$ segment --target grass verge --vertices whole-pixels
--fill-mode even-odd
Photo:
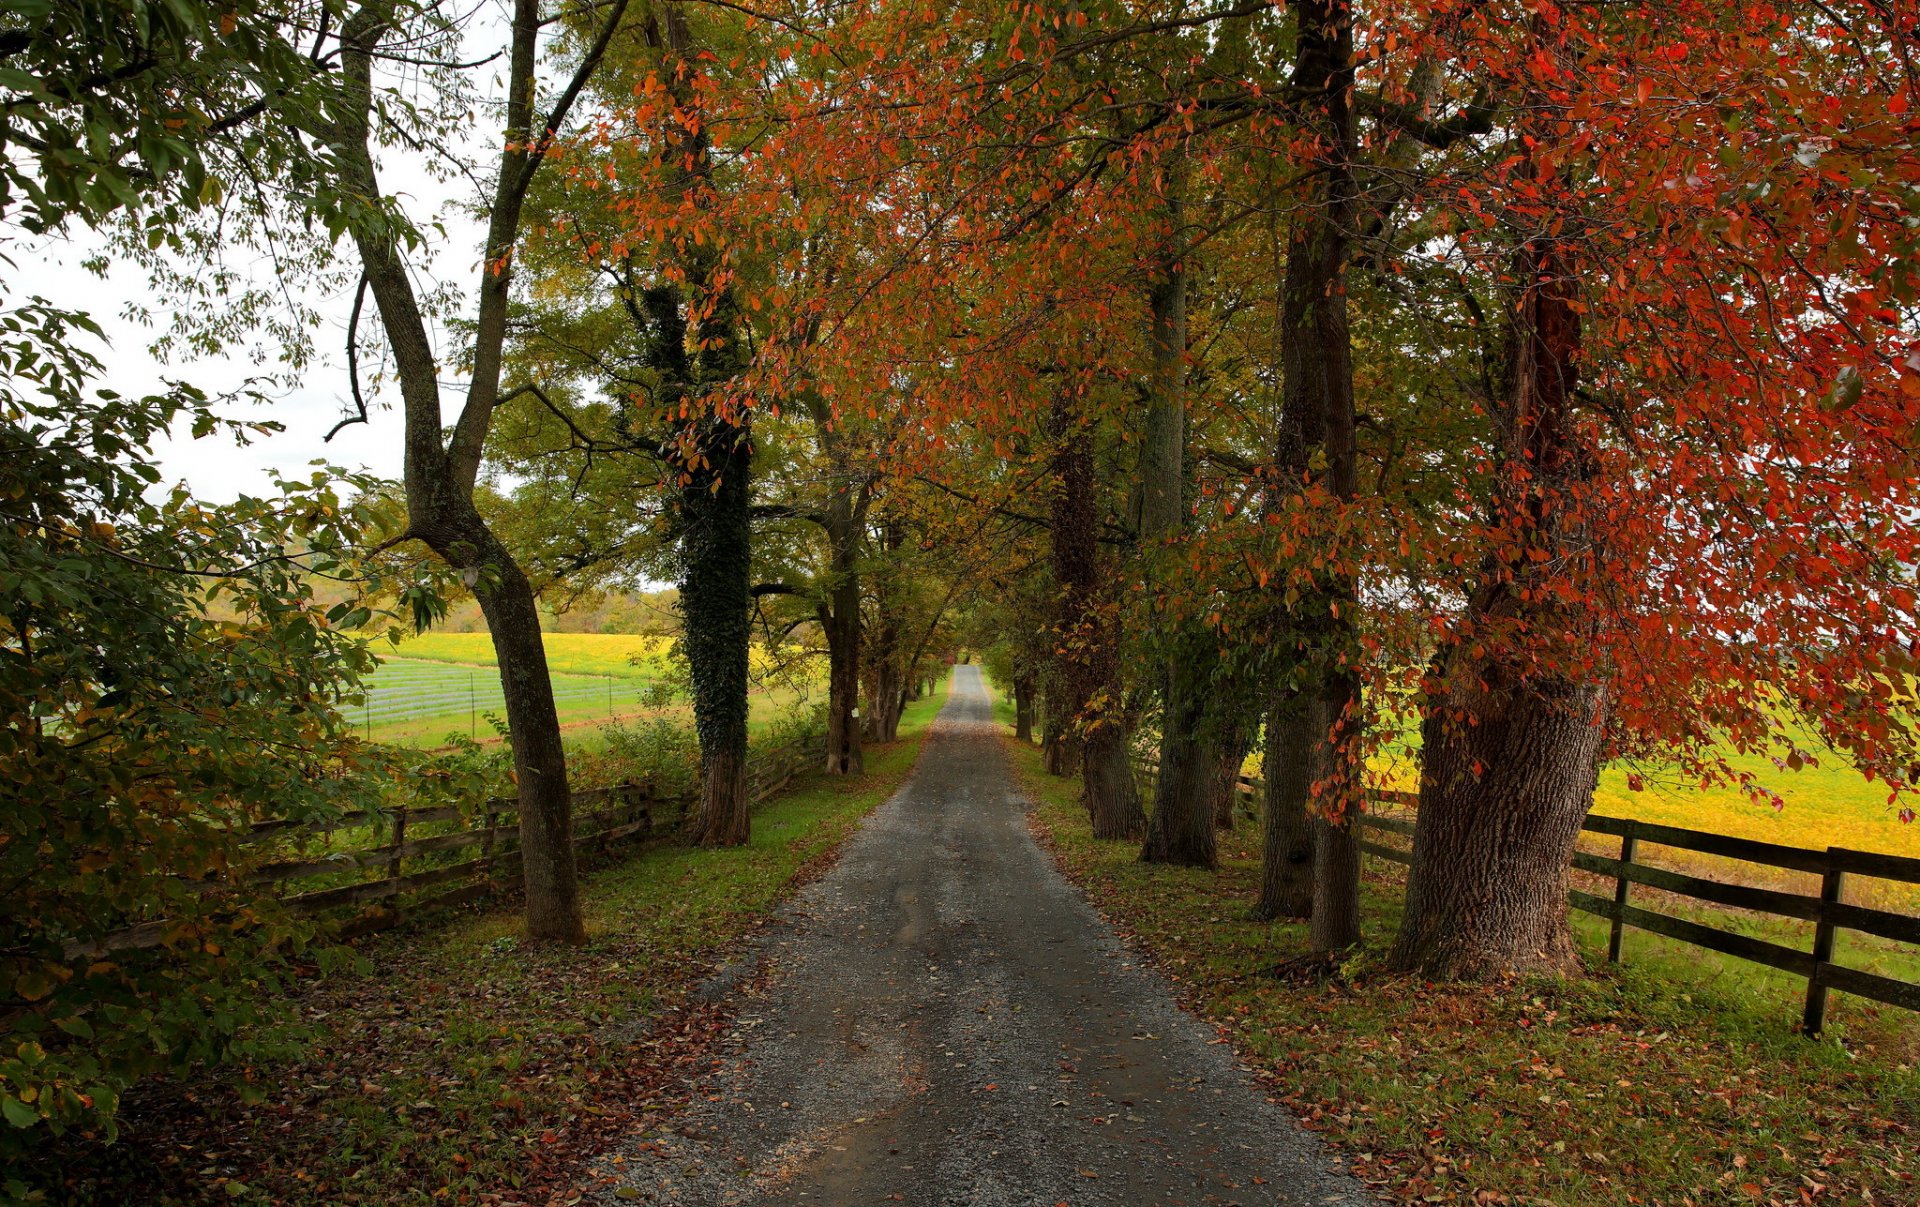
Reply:
[[[149,1085],[128,1098],[120,1143],[67,1166],[85,1197],[97,1202],[342,1204],[545,1203],[600,1148],[679,1104],[706,1060],[707,1042],[726,1022],[727,1003],[703,1001],[694,993],[794,889],[828,865],[843,840],[907,777],[946,694],[945,687],[908,708],[898,742],[867,749],[866,774],[850,781],[815,775],[755,813],[751,845],[724,850],[661,846],[589,875],[583,884],[591,940],[579,949],[521,945],[511,908],[463,916],[440,928],[403,931],[368,944],[361,971],[314,982],[288,1002],[284,1059],[230,1076]]]
[[[1698,973],[1701,952],[1687,964],[1602,967],[1586,978],[1518,980],[1495,989],[1435,986],[1378,973],[1376,945],[1357,952],[1340,980],[1320,985],[1285,984],[1270,975],[1275,964],[1305,949],[1304,926],[1245,921],[1257,887],[1258,837],[1249,826],[1224,836],[1219,873],[1143,866],[1132,844],[1095,842],[1077,802],[1078,782],[1046,776],[1035,749],[1008,742],[1016,767],[1037,804],[1033,823],[1067,875],[1176,982],[1188,1006],[1226,1030],[1246,1061],[1273,1083],[1303,1121],[1345,1152],[1357,1176],[1398,1201],[1560,1205],[1920,1204],[1920,1075],[1909,1061],[1843,1033],[1815,1043],[1793,1033],[1794,1016]],[[1392,936],[1400,906],[1400,879],[1371,861],[1363,895],[1367,932],[1376,944]]]

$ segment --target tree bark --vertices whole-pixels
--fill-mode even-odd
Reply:
[[[1566,893],[1569,862],[1595,787],[1604,702],[1600,687],[1561,681],[1487,690],[1477,681],[1486,668],[1454,647],[1443,668],[1445,701],[1423,724],[1423,762],[1419,810],[1405,916],[1390,961],[1399,969],[1442,980],[1485,980],[1515,971],[1564,971],[1578,965],[1568,924]]]
[[[1359,685],[1350,673],[1335,669],[1324,678],[1321,712],[1329,727],[1310,750],[1310,764],[1320,803],[1313,816],[1313,900],[1309,931],[1310,949],[1320,953],[1338,953],[1357,944],[1361,939],[1359,818],[1365,804],[1354,755],[1353,715],[1358,703]]]
[[[859,774],[863,768],[861,721],[858,714],[860,697],[861,624],[857,582],[848,590],[838,582],[829,593],[830,603],[821,609],[819,618],[828,647],[829,683],[825,768],[828,774],[839,775]]]
[[[1213,734],[1205,744],[1203,754],[1210,769],[1208,790],[1212,803],[1212,813],[1216,829],[1231,829],[1234,825],[1240,797],[1239,787],[1245,761],[1252,742],[1250,727],[1230,720],[1223,727],[1223,731]],[[1230,690],[1235,699],[1239,697],[1240,687],[1235,683]]]
[[[1260,893],[1250,915],[1256,921],[1309,918],[1312,914],[1314,875],[1314,833],[1309,812],[1314,752],[1325,740],[1329,725],[1322,697],[1296,693],[1282,698],[1268,712],[1262,771],[1264,794],[1262,876]]]
[[[1201,731],[1210,723],[1205,704],[1219,653],[1211,635],[1190,631],[1179,641],[1187,653],[1172,659],[1166,674],[1158,775],[1153,814],[1149,817],[1141,857],[1142,861],[1211,868],[1218,865],[1213,791],[1214,767]]]
[[[1015,712],[1015,739],[1025,744],[1031,744],[1033,731],[1035,707],[1033,678],[1030,674],[1016,676],[1014,680]]]
[[[898,553],[905,541],[905,535],[896,519],[889,518],[882,525],[881,539],[887,556],[882,571],[874,578],[875,638],[870,654],[868,705],[866,717],[866,734],[874,742],[888,743],[896,740],[899,719],[904,707],[905,683],[902,624],[898,605],[900,594],[895,576],[901,571]]]
[[[1573,497],[1592,469],[1574,415],[1581,339],[1579,298],[1560,245],[1544,237],[1519,249],[1511,277],[1522,284],[1509,314],[1508,381],[1500,414],[1503,460],[1493,506],[1489,552],[1455,640],[1441,650],[1430,673],[1422,729],[1423,767],[1407,905],[1391,960],[1395,967],[1438,979],[1483,980],[1513,971],[1564,970],[1578,963],[1567,924],[1566,879],[1571,856],[1596,784],[1607,703],[1603,686],[1557,669],[1579,659],[1592,619],[1556,576],[1588,555],[1589,538]]]

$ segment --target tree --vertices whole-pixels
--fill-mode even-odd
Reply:
[[[503,142],[489,204],[485,257],[471,339],[468,386],[450,435],[443,433],[440,365],[406,258],[406,229],[396,224],[357,223],[351,234],[386,337],[405,417],[406,539],[418,540],[466,576],[486,616],[500,671],[516,773],[529,937],[536,940],[585,941],[572,842],[571,801],[564,750],[541,633],[536,596],[527,575],[475,505],[475,489],[496,410],[502,403],[501,376],[514,262],[528,191],[625,12],[625,0],[614,0],[564,87],[543,117],[535,113],[538,43],[543,20],[537,0],[516,0],[506,49],[508,64]],[[311,129],[332,155],[340,190],[372,204],[383,198],[374,161],[377,107],[373,69],[384,43],[409,34],[400,11],[374,0],[354,9],[339,30],[344,97],[338,111]]]
[[[1639,9],[1593,13],[1523,5],[1519,21],[1473,31],[1455,51],[1481,67],[1494,100],[1511,108],[1508,154],[1490,163],[1451,221],[1488,232],[1467,240],[1499,300],[1506,335],[1482,412],[1489,420],[1477,520],[1441,563],[1469,567],[1424,683],[1422,802],[1408,905],[1393,962],[1428,976],[1477,978],[1573,963],[1563,904],[1566,870],[1600,759],[1658,751],[1705,779],[1732,778],[1719,751],[1782,745],[1792,766],[1804,724],[1900,794],[1910,788],[1911,729],[1886,722],[1914,597],[1908,572],[1888,572],[1912,548],[1913,449],[1892,433],[1913,430],[1917,392],[1896,366],[1911,338],[1849,317],[1865,299],[1911,299],[1920,285],[1903,255],[1914,234],[1885,221],[1884,192],[1911,154],[1890,151],[1885,115],[1905,86],[1904,67],[1875,54],[1812,57],[1806,86],[1850,101],[1808,109],[1803,93],[1772,78],[1775,48],[1875,26],[1880,17],[1692,9],[1686,45]],[[1672,174],[1704,138],[1722,147],[1704,172]],[[1872,514],[1872,553],[1861,554],[1840,517]],[[1845,202],[1827,188],[1837,170],[1855,190]],[[1786,148],[1817,147],[1817,171]]]

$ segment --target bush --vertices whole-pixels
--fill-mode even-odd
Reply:
[[[649,783],[656,798],[670,798],[693,793],[698,782],[699,754],[697,738],[691,727],[658,719],[633,726],[615,720],[600,728],[606,744],[602,751],[574,756],[571,776],[576,788],[608,786],[623,783]]]
[[[243,887],[242,874],[256,851],[243,841],[254,822],[311,822],[377,804],[366,755],[336,710],[373,661],[351,630],[373,617],[357,600],[323,608],[312,593],[314,575],[342,576],[362,526],[379,519],[374,502],[345,503],[331,478],[284,484],[280,496],[206,508],[178,490],[155,503],[149,443],[179,418],[203,435],[219,429],[201,398],[183,389],[158,399],[82,398],[78,387],[94,366],[65,338],[85,320],[37,305],[0,314],[0,717],[0,886],[0,1166],[48,1132],[77,1128],[110,1136],[121,1091],[143,1074],[234,1054],[247,1025],[271,1000],[287,958],[310,945],[312,929]],[[115,936],[145,926],[144,942],[129,947]]]

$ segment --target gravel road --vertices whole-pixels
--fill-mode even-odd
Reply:
[[[1249,1080],[1211,1030],[1177,1008],[1166,983],[1138,963],[1031,840],[1024,817],[1029,806],[1008,769],[978,669],[962,666],[912,779],[850,840],[837,867],[798,896],[752,957],[769,971],[739,1008],[735,1030],[722,1044],[729,1071],[673,1130],[626,1146],[617,1183],[597,1191],[600,1201],[688,1205],[780,1204],[1092,1207],[1114,1204],[1362,1204],[1374,1201]]]

